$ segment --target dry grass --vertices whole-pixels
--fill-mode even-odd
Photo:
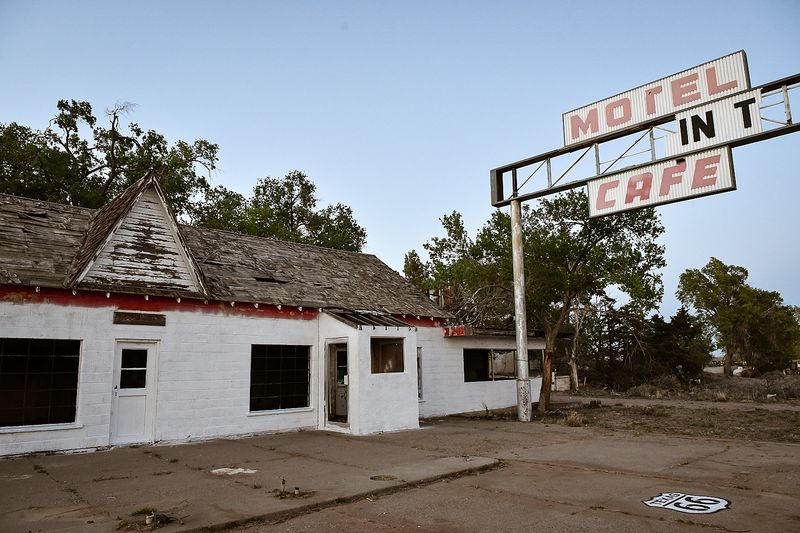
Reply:
[[[614,430],[631,431],[637,433],[654,433],[689,436],[800,443],[800,411],[774,411],[755,408],[746,410],[694,409],[664,406],[628,407],[614,406],[582,410],[585,426],[593,426]]]
[[[584,422],[584,417],[579,413],[575,411],[571,411],[564,419],[564,424],[571,427],[578,427],[583,426]]]

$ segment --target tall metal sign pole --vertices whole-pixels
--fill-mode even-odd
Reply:
[[[520,421],[531,421],[531,391],[529,378],[521,205],[525,201],[581,187],[587,188],[590,217],[597,217],[735,190],[732,148],[800,131],[800,123],[792,120],[790,92],[800,88],[800,73],[756,87],[751,87],[746,54],[740,51],[563,114],[564,147],[493,169],[490,176],[492,206],[497,207],[511,206],[512,246],[516,324],[516,354],[518,417]],[[616,140],[629,135],[638,138],[621,154],[602,162],[601,151]],[[574,177],[581,162],[590,151],[594,151],[595,168],[591,175]],[[649,161],[616,169],[617,162],[649,153]],[[566,157],[568,168],[559,177],[553,174],[553,161]],[[537,177],[546,178],[546,185],[534,190],[522,190]],[[631,152],[646,136],[649,141],[649,149]],[[517,182],[517,172],[529,174],[521,183]],[[656,141],[663,139],[665,147],[658,151]],[[510,176],[510,192],[504,185]]]
[[[529,376],[527,330],[526,317],[525,285],[524,272],[523,238],[521,214],[521,203],[518,199],[510,202],[512,233],[512,255],[514,286],[514,295],[516,330],[516,363],[517,385],[517,398],[518,404],[517,408],[518,420],[522,422],[531,422],[531,388]]]

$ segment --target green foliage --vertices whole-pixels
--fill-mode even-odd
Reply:
[[[761,371],[785,368],[798,351],[798,340],[800,336],[800,328],[794,308],[784,305],[779,293],[755,288],[746,283],[748,272],[744,267],[728,265],[713,257],[702,269],[690,269],[681,274],[677,296],[685,305],[694,307],[713,331],[719,348],[724,350],[725,373],[731,375],[733,359],[745,361]]]
[[[657,314],[648,319],[636,308],[629,306],[615,307],[612,299],[603,298],[597,300],[584,320],[578,358],[588,377],[593,381],[615,389],[624,390],[637,385],[650,383],[663,377],[674,378],[684,382],[701,379],[704,366],[710,360],[713,344],[701,320],[682,308],[668,321]]]
[[[422,261],[416,251],[412,250],[405,254],[403,274],[406,279],[415,286],[422,290],[428,290],[428,276],[426,266]]]
[[[662,296],[661,280],[655,269],[664,266],[663,247],[655,242],[664,229],[653,209],[629,212],[612,217],[589,219],[588,204],[585,193],[572,191],[554,198],[542,200],[535,208],[524,210],[523,216],[526,292],[529,330],[544,330],[546,343],[543,373],[544,379],[540,408],[549,408],[549,374],[558,333],[564,330],[569,312],[576,304],[605,293],[606,289],[613,286],[629,295],[632,307],[642,311],[653,308]],[[425,278],[422,286],[444,291],[446,309],[454,314],[459,322],[486,327],[512,328],[514,320],[511,239],[511,220],[506,213],[496,210],[472,240],[465,228],[461,215],[455,212],[440,219],[446,236],[433,238],[423,245],[430,259],[420,267],[413,256],[406,255],[406,275],[421,273]]]
[[[0,193],[9,194],[92,208],[99,208],[149,172],[155,172],[174,212],[182,221],[209,228],[227,230],[359,252],[366,242],[366,230],[355,222],[351,207],[338,203],[321,209],[317,209],[316,186],[302,173],[295,170],[282,179],[265,178],[259,181],[249,199],[222,186],[210,187],[207,177],[216,167],[218,146],[205,140],[170,142],[161,134],[132,123],[123,129],[121,119],[135,107],[126,103],[105,112],[107,124],[101,126],[88,102],[61,99],[57,105],[57,113],[46,130],[39,131],[14,123],[0,125]]]
[[[352,251],[361,251],[366,241],[366,230],[355,221],[351,208],[339,203],[321,209],[317,208],[316,186],[307,177],[304,173],[294,170],[281,179],[267,177],[259,180],[245,209],[242,224],[247,233],[295,242],[299,242]]]
[[[153,131],[145,131],[133,122],[125,131],[121,125],[121,117],[132,109],[132,104],[123,104],[106,111],[107,126],[100,125],[88,101],[60,100],[57,105],[57,113],[46,130],[40,132],[14,123],[0,125],[0,192],[92,208],[98,208],[152,170],[159,175],[162,187],[178,217],[191,218],[196,196],[202,194],[208,186],[205,173],[215,169],[218,146],[202,139],[190,143],[180,140],[170,146],[164,136]]]

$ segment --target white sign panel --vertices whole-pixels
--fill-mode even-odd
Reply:
[[[588,183],[590,217],[597,217],[628,210],[664,204],[687,199],[736,189],[732,161],[731,151],[728,146],[701,152],[672,160],[641,166],[631,170],[623,171],[596,179]]]
[[[760,90],[753,90],[676,114],[677,132],[665,138],[666,156],[671,156],[729,142],[736,139],[760,133],[763,131],[760,115],[761,95]]]
[[[569,112],[563,114],[564,145],[568,146],[636,126],[641,123],[671,116],[680,110],[699,105],[724,96],[751,88],[745,52],[740,51],[698,66]]]
[[[709,496],[700,496],[676,492],[667,492],[642,502],[649,507],[661,508],[691,514],[709,514],[730,508],[730,502],[726,499]]]

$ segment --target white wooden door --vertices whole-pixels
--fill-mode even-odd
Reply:
[[[154,421],[155,403],[157,344],[138,342],[118,342],[116,350],[111,419],[111,431],[110,438],[111,444],[124,444],[152,442]]]

